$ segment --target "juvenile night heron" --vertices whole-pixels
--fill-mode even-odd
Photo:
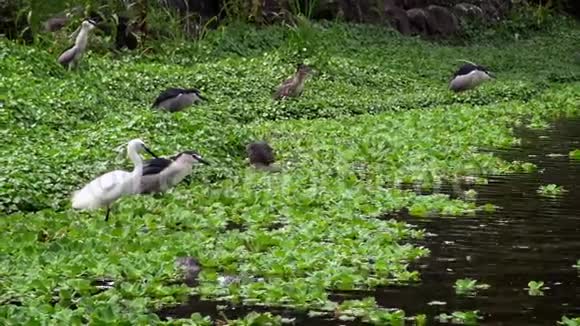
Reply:
[[[143,194],[163,192],[176,185],[189,175],[190,175],[194,164],[201,163],[209,165],[209,162],[204,159],[195,151],[185,151],[169,158],[157,158],[145,161],[139,192]]]
[[[308,66],[303,64],[299,64],[295,73],[292,77],[286,80],[280,85],[278,87],[274,95],[274,99],[280,99],[290,97],[297,97],[301,95],[303,91],[306,79],[310,74],[313,70]]]
[[[96,23],[90,19],[83,21],[76,37],[74,45],[66,50],[59,56],[58,61],[59,63],[69,70],[78,65],[84,54],[87,46],[89,33],[96,27]]]
[[[171,112],[175,112],[180,111],[196,103],[207,99],[201,96],[199,89],[192,88],[187,89],[179,88],[169,88],[164,91],[157,97],[152,106],[153,108],[157,108]]]
[[[281,171],[279,167],[272,165],[275,161],[275,156],[273,148],[265,141],[261,141],[257,142],[252,142],[246,146],[246,152],[248,156],[250,162],[256,169],[269,171],[276,172]]]
[[[108,220],[111,206],[115,201],[124,196],[131,195],[139,193],[140,185],[143,172],[143,162],[138,153],[144,150],[153,156],[158,158],[152,151],[147,148],[142,140],[138,139],[132,139],[127,146],[127,154],[134,164],[134,168],[132,172],[120,170],[112,171],[98,177],[73,194],[72,201],[72,207],[75,209],[86,209],[91,210],[106,207],[106,213],[105,220]]]
[[[459,68],[454,74],[449,84],[449,89],[455,92],[460,92],[476,88],[484,82],[491,79],[495,78],[495,76],[489,72],[487,68],[485,67],[471,62],[465,61],[466,63]]]

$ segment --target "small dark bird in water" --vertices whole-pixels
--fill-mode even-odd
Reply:
[[[303,91],[306,79],[310,74],[313,70],[308,66],[303,64],[299,64],[295,73],[292,77],[286,80],[280,85],[278,87],[274,95],[274,99],[280,99],[290,97],[297,97],[301,95]]]
[[[66,50],[59,56],[58,61],[59,63],[69,70],[78,65],[84,54],[87,46],[89,33],[96,27],[96,23],[91,20],[86,20],[82,22],[82,23],[80,28],[74,33],[77,33],[74,45]]]
[[[491,79],[495,78],[495,76],[489,72],[487,68],[483,66],[470,62],[467,62],[459,68],[454,74],[449,84],[449,89],[455,92],[460,92],[476,88],[484,82]]]
[[[272,165],[275,161],[275,156],[273,148],[265,141],[260,141],[258,142],[252,142],[246,146],[246,152],[248,156],[250,164],[254,165],[255,168],[275,172],[280,171],[280,168],[274,165]]]
[[[175,112],[180,111],[196,103],[207,99],[201,96],[199,89],[192,88],[188,89],[178,88],[169,88],[164,91],[157,97],[152,106],[153,108],[157,108],[171,112]]]
[[[193,165],[196,163],[201,163],[209,165],[209,162],[204,159],[195,151],[185,151],[168,158],[156,158],[145,161],[144,163],[139,193],[143,194],[152,193],[164,192],[178,184],[192,172]]]
[[[187,256],[185,257],[178,257],[175,261],[175,266],[181,270],[183,274],[185,283],[190,286],[194,286],[198,284],[198,276],[201,271],[201,264],[198,259],[191,257]]]
[[[118,19],[116,34],[115,45],[116,49],[120,50],[125,47],[130,50],[136,49],[138,45],[138,39],[136,35],[132,31],[129,23],[129,19],[121,15]]]

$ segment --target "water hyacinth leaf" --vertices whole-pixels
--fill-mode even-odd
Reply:
[[[580,160],[580,149],[576,149],[574,150],[569,153],[569,157],[572,159],[576,160]]]

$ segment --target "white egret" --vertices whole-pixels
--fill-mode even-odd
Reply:
[[[86,209],[90,210],[105,207],[107,208],[105,220],[107,221],[109,217],[111,205],[121,197],[138,193],[143,171],[143,162],[139,154],[143,149],[156,158],[157,157],[151,150],[147,148],[142,140],[138,139],[132,139],[127,146],[127,154],[134,164],[134,168],[132,172],[120,170],[112,171],[98,177],[73,194],[72,201],[72,207],[75,209]]]

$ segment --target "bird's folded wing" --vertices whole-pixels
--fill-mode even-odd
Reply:
[[[104,174],[90,182],[82,191],[89,191],[89,193],[99,194],[111,192],[112,191],[121,184],[123,184],[131,175],[131,173],[126,171],[116,170]]]
[[[169,88],[162,92],[156,99],[153,105],[153,106],[157,106],[158,105],[162,102],[168,99],[176,97],[185,92],[183,91],[185,90],[178,88]]]
[[[59,63],[64,65],[68,64],[72,61],[74,57],[76,52],[76,48],[73,45],[62,53],[59,57],[58,60]]]
[[[475,70],[479,70],[479,66],[471,64],[464,64],[456,71],[453,77],[461,76],[462,75],[466,75]]]
[[[148,160],[144,162],[143,171],[142,175],[158,174],[159,173],[168,167],[173,161],[169,159],[163,158],[153,158],[155,159]]]

